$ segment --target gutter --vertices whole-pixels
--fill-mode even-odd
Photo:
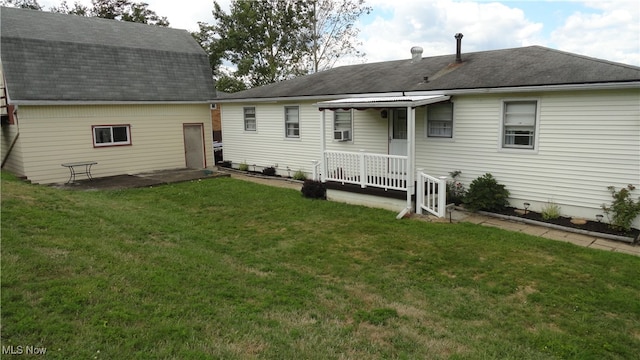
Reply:
[[[16,105],[37,106],[49,106],[72,105],[154,105],[177,104],[213,104],[218,103],[217,99],[209,99],[211,100],[191,101],[68,101],[64,100],[60,101],[50,100],[13,100],[12,103]]]

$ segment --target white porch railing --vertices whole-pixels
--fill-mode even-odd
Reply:
[[[326,172],[323,176],[325,181],[334,181],[344,183],[358,184],[363,188],[369,186],[387,189],[407,191],[407,183],[408,159],[406,156],[400,156],[381,154],[367,153],[363,151],[359,152],[347,152],[326,150],[324,153],[324,159]]]
[[[436,178],[422,172],[422,169],[418,169],[416,179],[417,183],[416,194],[416,211],[418,214],[422,214],[424,210],[439,217],[445,217],[446,209],[446,177]]]

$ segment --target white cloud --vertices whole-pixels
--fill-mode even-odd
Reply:
[[[381,61],[393,59],[409,58],[411,46],[421,46],[424,50],[423,56],[429,56],[455,53],[456,48],[455,33],[464,33],[462,49],[465,52],[479,51],[530,45],[534,41],[538,40],[542,24],[527,20],[522,10],[511,8],[501,3],[455,2],[450,0],[430,1],[400,1],[393,3],[383,0],[373,0],[368,2],[373,8],[391,12],[393,16],[387,19],[378,18],[369,25],[362,27],[361,35],[368,61]]]
[[[367,55],[367,62],[373,62],[409,58],[411,46],[421,46],[424,50],[423,56],[429,56],[455,53],[455,33],[463,32],[462,51],[467,52],[538,45],[628,64],[640,65],[640,3],[635,0],[599,1],[584,3],[593,11],[584,13],[576,12],[562,20],[554,19],[560,26],[554,29],[542,23],[531,20],[524,11],[518,8],[518,3],[500,2],[440,0],[428,1],[412,1],[367,0],[367,4],[384,15],[365,25],[360,25],[363,50]],[[569,4],[565,2],[539,1],[539,9],[552,17],[564,13]],[[577,9],[581,3],[574,3]]]
[[[558,49],[613,61],[636,65],[640,65],[640,3],[633,1],[617,1],[613,2],[590,2],[586,5],[601,12],[589,13],[577,12],[568,17],[563,25],[552,32],[550,40]]]

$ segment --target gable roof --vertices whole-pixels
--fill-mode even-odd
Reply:
[[[216,96],[210,67],[206,53],[187,31],[135,23],[30,10],[1,7],[0,15],[1,61],[10,99],[15,103],[28,102],[208,102]]]
[[[616,63],[551,49],[539,46],[530,46],[519,48],[478,52],[462,54],[462,63],[455,63],[455,55],[426,57],[416,61],[409,59],[339,67],[317,73],[222,96],[221,100],[246,99],[259,99],[289,97],[307,97],[404,92],[445,92],[455,90],[466,90],[580,84],[596,84],[640,81],[640,67]]]

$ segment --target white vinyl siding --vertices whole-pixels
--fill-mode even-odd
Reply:
[[[257,126],[256,113],[255,107],[245,107],[244,109],[243,107],[244,115],[244,130],[247,131],[255,131],[257,130]]]
[[[288,138],[299,138],[300,136],[299,106],[285,106],[285,116],[284,114],[285,120],[285,136]]]
[[[453,170],[462,170],[461,180],[467,187],[472,180],[488,172],[492,174],[511,191],[512,205],[521,208],[524,201],[529,202],[539,207],[550,200],[559,204],[563,212],[571,211],[593,219],[596,214],[601,214],[600,205],[612,201],[606,187],[613,185],[619,188],[628,184],[637,184],[640,180],[640,109],[637,104],[640,97],[640,89],[621,91],[592,91],[558,92],[542,94],[522,94],[538,100],[537,151],[501,151],[501,117],[503,101],[510,101],[503,96],[494,95],[456,96],[455,124],[456,124],[455,142],[431,142],[427,139],[418,140],[416,146],[416,164],[433,176],[445,176]],[[514,97],[513,101],[519,101],[523,97]]]
[[[282,176],[291,176],[298,170],[304,170],[309,176],[312,172],[312,160],[320,160],[320,113],[317,108],[312,105],[316,102],[307,102],[303,103],[270,103],[266,104],[255,103],[256,111],[259,117],[259,132],[244,132],[243,125],[243,104],[226,103],[220,106],[222,119],[222,127],[224,147],[224,160],[232,162],[236,166],[242,162],[251,166],[255,164],[258,171],[265,167],[276,166],[277,173]],[[284,106],[296,106],[299,110],[299,125],[304,131],[305,135],[292,141],[284,136]],[[327,126],[330,132],[330,121]]]
[[[442,138],[453,138],[453,103],[449,102],[444,102],[446,103],[432,104],[427,107],[427,137]]]
[[[30,106],[24,105],[20,107],[20,136],[17,145],[21,150],[24,175],[34,183],[49,183],[66,182],[69,177],[69,170],[61,166],[62,163],[81,161],[98,161],[92,168],[92,176],[99,177],[126,174],[133,174],[157,170],[185,168],[185,152],[183,134],[183,123],[200,123],[204,125],[206,160],[208,166],[213,163],[211,118],[209,104],[185,104],[183,105],[136,105]],[[125,124],[130,124],[132,145],[128,146],[94,147],[92,125],[99,124]]]

